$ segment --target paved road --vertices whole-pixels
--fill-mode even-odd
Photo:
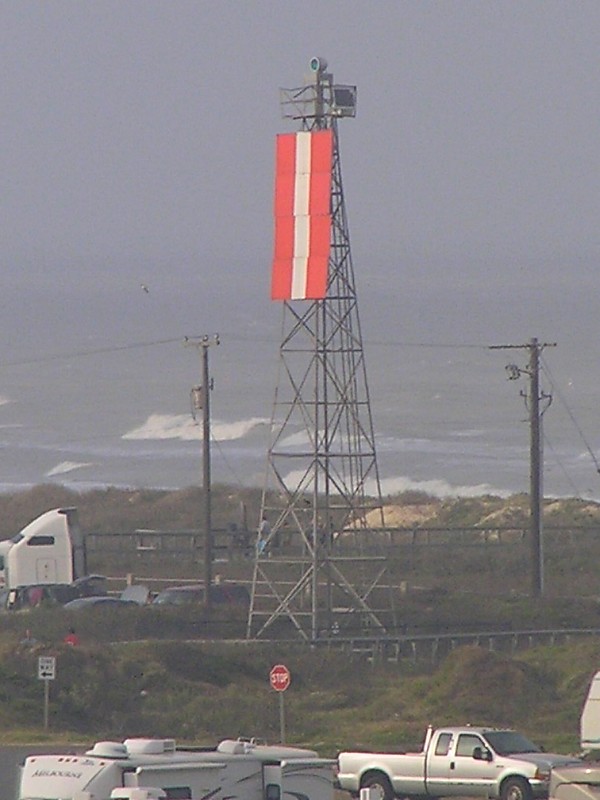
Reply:
[[[15,800],[16,795],[18,772],[18,766],[28,754],[39,752],[67,752],[74,748],[66,746],[58,746],[51,743],[41,746],[32,745],[30,746],[6,746],[0,747],[0,800]]]

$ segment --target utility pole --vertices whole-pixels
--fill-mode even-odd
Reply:
[[[492,346],[488,349],[525,349],[529,351],[528,368],[520,368],[513,363],[506,366],[509,380],[516,380],[524,374],[529,377],[529,391],[521,391],[521,395],[524,399],[529,413],[530,443],[530,504],[531,596],[536,597],[543,596],[544,586],[543,559],[543,516],[542,512],[543,494],[542,417],[552,401],[552,396],[540,391],[539,364],[541,351],[546,347],[556,347],[555,343],[541,343],[534,337],[525,345],[502,345]],[[541,400],[547,403],[540,412]]]
[[[530,440],[530,534],[531,556],[531,590],[532,596],[537,597],[543,595],[544,584],[542,527],[543,521],[542,504],[543,500],[542,479],[543,464],[539,388],[539,347],[537,339],[533,338],[529,345],[529,366],[530,388],[528,400],[529,410]]]
[[[195,411],[202,410],[203,430],[203,487],[204,509],[204,607],[208,610],[211,606],[210,591],[212,584],[213,541],[211,495],[210,427],[210,392],[213,388],[212,381],[209,376],[209,368],[208,353],[209,347],[220,343],[218,333],[195,338],[186,337],[185,342],[186,346],[194,346],[201,352],[202,372],[202,383],[192,389],[192,412],[195,418]]]

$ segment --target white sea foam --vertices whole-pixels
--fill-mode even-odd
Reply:
[[[52,477],[58,475],[62,475],[83,468],[93,466],[93,462],[81,462],[65,461],[56,465],[45,473],[45,477]]]
[[[0,395],[0,406],[6,405],[12,402],[9,397],[8,397],[4,395]]]
[[[122,438],[128,440],[162,440],[175,439],[183,441],[201,440],[203,433],[201,424],[186,414],[175,415],[159,414],[151,414],[142,425],[124,434]],[[223,422],[216,420],[211,422],[211,437],[217,441],[231,441],[243,438],[254,429],[269,423],[265,418],[254,417],[249,419],[232,422]]]
[[[256,417],[245,420],[242,420],[230,423],[216,421],[211,424],[211,430],[214,438],[219,441],[224,441],[241,439],[257,428],[269,425],[270,421],[267,418]]]
[[[305,446],[309,444],[309,437],[306,431],[302,430],[291,434],[283,438],[280,443],[280,447],[296,447]]]
[[[419,491],[438,498],[467,497],[479,497],[483,495],[492,495],[502,497],[509,497],[512,492],[496,489],[486,483],[475,485],[453,485],[443,479],[436,479],[419,481],[403,476],[399,476],[381,480],[381,490],[383,495],[393,495],[409,491]],[[300,482],[305,477],[305,472],[301,470],[295,470],[287,474],[285,478],[286,485],[291,488],[297,488]],[[370,479],[365,482],[366,495],[376,496],[377,492],[374,479]]]
[[[453,430],[449,432],[450,436],[458,439],[465,438],[480,438],[485,436],[486,434],[485,430],[481,428],[477,429]]]
[[[483,495],[492,495],[502,497],[509,497],[511,492],[496,489],[486,483],[474,485],[453,485],[443,479],[435,479],[418,481],[406,477],[405,476],[387,478],[381,481],[381,490],[384,495],[391,495],[409,491],[419,491],[438,498],[463,497],[479,497]],[[366,482],[367,493],[374,493],[374,486]]]
[[[301,448],[311,445],[311,438],[306,430],[303,429],[287,436],[282,439],[280,443],[280,447],[288,447],[292,448],[297,447]],[[338,444],[342,442],[347,445],[349,440],[347,436],[338,434],[337,432],[335,440]],[[318,438],[320,441],[324,440],[325,436],[324,430],[320,429],[318,433]]]

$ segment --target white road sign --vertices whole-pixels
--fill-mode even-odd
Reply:
[[[54,680],[56,673],[56,657],[52,656],[40,656],[38,659],[38,679],[43,680]]]

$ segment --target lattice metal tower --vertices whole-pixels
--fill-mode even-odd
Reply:
[[[331,131],[330,229],[323,296],[316,299],[283,299],[283,319],[278,382],[275,393],[262,512],[263,539],[256,551],[247,638],[268,638],[282,635],[292,627],[303,640],[314,641],[340,634],[383,633],[394,624],[391,593],[383,581],[386,572],[385,545],[382,505],[373,426],[344,198],[338,138],[338,119],[356,116],[356,87],[335,84],[324,59],[312,58],[304,87],[281,91],[282,116],[298,121],[301,132]]]

